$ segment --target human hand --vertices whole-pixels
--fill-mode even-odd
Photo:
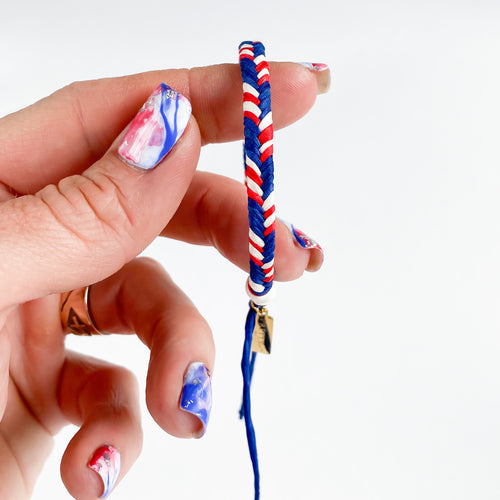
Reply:
[[[159,234],[198,244],[212,244],[231,261],[245,269],[248,265],[245,187],[234,181],[207,173],[194,173],[202,144],[239,139],[242,135],[241,82],[237,65],[155,72],[133,76],[74,84],[28,108],[0,120],[0,457],[0,498],[28,498],[50,448],[53,436],[70,421],[80,427],[62,458],[61,473],[67,489],[77,499],[94,499],[104,493],[101,479],[87,465],[96,450],[111,444],[121,453],[121,479],[141,451],[140,415],[135,378],[127,370],[66,350],[59,315],[60,293],[91,284],[92,314],[99,329],[116,333],[136,333],[151,350],[146,397],[149,411],[161,427],[178,437],[200,436],[206,422],[178,408],[186,368],[195,360],[213,370],[214,349],[210,329],[189,300],[154,261],[134,258]],[[189,99],[194,110],[181,139],[155,169],[145,172],[129,167],[117,153],[123,134],[118,135],[160,81],[165,81]],[[306,113],[314,101],[319,73],[289,63],[272,65],[273,107],[275,128],[284,127]],[[277,228],[276,279],[294,279],[306,269],[315,270],[321,265],[321,252],[298,247],[283,223]]]

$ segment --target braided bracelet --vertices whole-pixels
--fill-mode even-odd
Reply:
[[[245,338],[241,366],[243,377],[243,399],[240,417],[245,419],[247,439],[254,473],[255,500],[260,498],[260,480],[255,433],[251,416],[250,387],[257,352],[270,353],[273,321],[265,307],[269,302],[273,291],[275,236],[274,174],[273,155],[273,125],[271,109],[271,98],[269,78],[269,67],[265,57],[265,50],[262,42],[242,42],[239,47],[239,59],[243,83],[245,181],[248,199],[250,273],[246,287],[250,300],[250,306],[245,325]]]

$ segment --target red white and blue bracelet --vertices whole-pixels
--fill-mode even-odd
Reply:
[[[245,180],[248,200],[250,273],[246,287],[247,293],[250,298],[250,306],[245,325],[245,339],[241,364],[243,379],[243,399],[240,417],[245,419],[247,439],[254,473],[255,500],[260,498],[260,478],[255,434],[251,414],[250,386],[257,352],[270,353],[273,321],[266,308],[273,294],[275,238],[274,171],[273,156],[273,123],[271,107],[270,72],[265,56],[265,48],[261,42],[246,42],[239,44],[239,60],[243,83],[244,146]]]

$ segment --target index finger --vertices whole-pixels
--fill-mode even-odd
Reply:
[[[75,83],[16,113],[7,116],[0,120],[0,181],[22,194],[32,193],[67,176],[80,173],[103,155],[118,134],[134,116],[138,108],[157,85],[164,81],[187,97],[192,102],[193,114],[198,123],[203,143],[231,141],[243,137],[242,89],[240,72],[238,64],[225,64],[200,68],[156,71],[122,77]],[[328,73],[309,69],[297,63],[271,63],[273,114],[275,128],[284,127],[297,120],[310,109],[321,86],[319,82],[329,78]]]

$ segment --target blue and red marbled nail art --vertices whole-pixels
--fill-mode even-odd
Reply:
[[[119,475],[121,466],[121,456],[117,448],[111,445],[106,445],[97,449],[88,464],[88,466],[100,476],[103,482],[104,490],[101,498],[107,497],[113,488]]]
[[[210,373],[205,364],[199,362],[195,362],[190,364],[184,377],[183,388],[180,400],[180,408],[185,411],[191,413],[197,417],[203,425],[203,429],[200,437],[205,433],[208,423],[210,415],[212,403],[211,378]]]
[[[191,105],[187,98],[162,82],[155,90],[130,124],[118,149],[119,155],[128,163],[135,167],[145,170],[149,170],[155,167],[169,152],[183,133],[191,116]]]
[[[291,233],[294,239],[294,242],[299,246],[306,249],[317,249],[323,252],[322,248],[317,242],[307,235],[302,231],[291,224],[287,222],[280,218],[281,221],[287,228]]]

